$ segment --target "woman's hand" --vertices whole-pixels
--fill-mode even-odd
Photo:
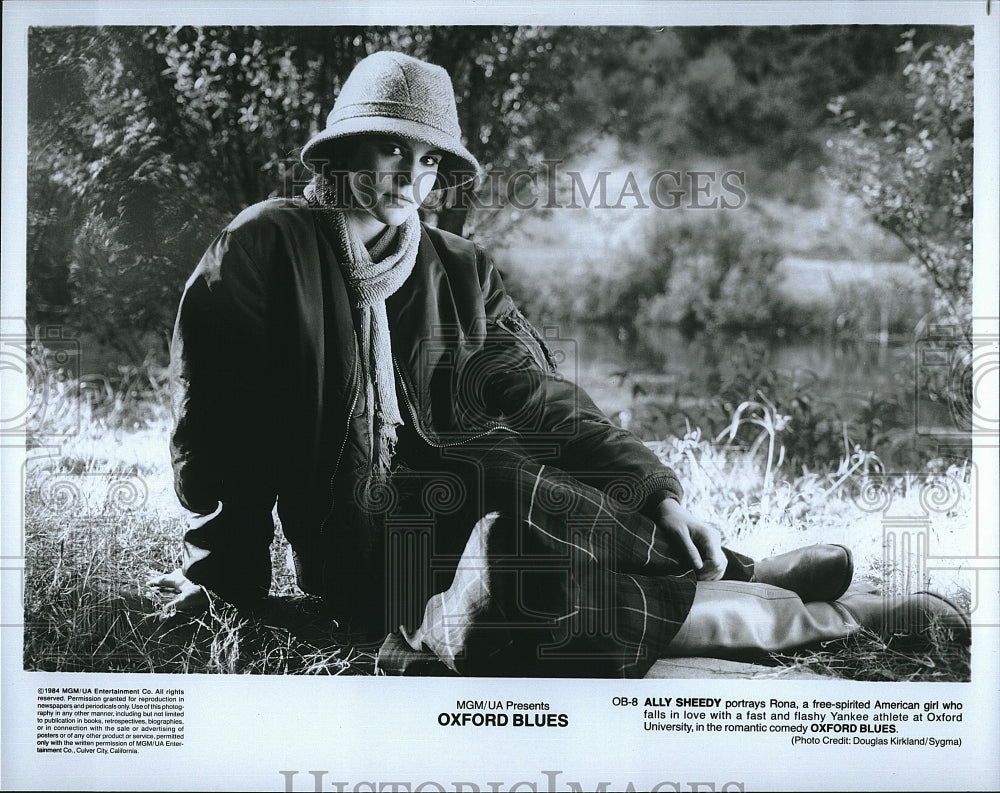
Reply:
[[[656,522],[662,528],[684,548],[692,563],[699,580],[711,581],[720,579],[724,573],[727,565],[727,560],[722,550],[721,535],[716,528],[696,518],[675,500],[667,497],[658,505]]]
[[[176,613],[197,614],[206,610],[210,604],[210,599],[207,591],[201,586],[187,579],[180,568],[172,572],[165,574],[156,573],[147,580],[147,586],[157,590],[161,595],[174,596],[162,608],[163,617],[171,616]]]

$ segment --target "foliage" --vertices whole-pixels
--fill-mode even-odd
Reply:
[[[965,329],[971,321],[973,142],[973,51],[971,39],[953,45],[917,46],[911,29],[897,50],[905,55],[908,109],[904,119],[889,119],[875,125],[860,121],[841,96],[829,106],[845,132],[830,142],[836,157],[828,172],[836,185],[859,196],[876,221],[902,241],[923,273],[933,282],[940,311]]]
[[[721,381],[712,402],[718,419],[731,420],[726,429],[730,443],[751,446],[756,432],[739,420],[739,406],[745,403],[759,406],[757,411],[773,429],[768,446],[773,446],[776,435],[780,440],[782,457],[795,469],[825,470],[850,453],[851,445],[848,439],[843,406],[817,392],[815,374],[807,371],[787,373],[770,366],[763,348],[744,339],[731,350],[729,372]]]
[[[679,224],[664,224],[654,228],[650,236],[650,252],[670,247],[673,251],[673,266],[669,281],[660,300],[650,302],[640,317],[641,321],[675,324],[688,329],[738,327],[773,327],[775,323],[777,292],[777,269],[782,257],[776,247],[720,214],[708,222],[687,222]]]
[[[884,393],[860,393],[850,398],[836,398],[825,391],[819,374],[805,367],[786,371],[770,362],[766,346],[742,335],[736,340],[721,338],[717,349],[705,350],[706,362],[702,376],[670,385],[669,390],[633,387],[632,403],[618,415],[618,421],[647,441],[680,436],[695,426],[729,448],[745,450],[767,472],[785,471],[825,473],[838,470],[844,460],[860,454],[872,454],[866,465],[883,463],[897,470],[920,468],[937,453],[933,443],[923,447],[913,432],[912,382],[901,373]]]
[[[518,253],[510,283],[511,291],[532,317],[609,322],[624,326],[648,324],[678,325],[687,330],[729,328],[772,328],[781,323],[781,298],[778,291],[781,256],[777,248],[742,225],[725,217],[696,212],[675,217],[670,213],[655,213],[635,249],[615,249],[613,266],[601,265],[608,260],[602,254],[584,276],[573,279],[572,288],[567,288],[562,262],[544,268],[530,264],[531,251]]]
[[[25,422],[27,448],[46,445],[46,435],[63,439],[62,448],[73,442],[99,441],[103,437],[128,432],[141,432],[164,427],[170,418],[168,369],[148,358],[141,364],[119,364],[109,372],[80,374],[77,361],[70,366],[60,365],[61,353],[46,346],[45,339],[28,339],[26,360],[29,419]]]
[[[121,348],[134,365],[145,359],[149,337],[166,337],[180,287],[212,236],[241,208],[268,196],[293,194],[306,178],[295,152],[323,123],[335,92],[354,63],[372,51],[391,47],[443,64],[452,74],[468,144],[489,171],[535,173],[545,159],[565,160],[586,150],[599,135],[610,135],[645,150],[657,165],[679,166],[705,155],[724,155],[755,171],[754,191],[783,190],[795,168],[807,184],[823,151],[815,146],[827,97],[841,93],[860,111],[893,117],[900,77],[890,42],[899,32],[889,27],[699,28],[455,26],[441,27],[336,27],[35,27],[29,33],[28,321],[65,323]],[[474,233],[481,240],[502,239],[514,215],[452,206],[428,218],[450,230]],[[634,312],[641,298],[634,290],[605,313],[622,315]],[[479,201],[508,201],[505,189],[488,180],[480,190]],[[945,28],[921,28],[914,40],[955,38]],[[646,274],[653,285],[664,275],[653,268]]]
[[[68,295],[56,317],[29,299],[33,319],[62,320],[125,352],[130,362],[138,365],[149,353],[144,340],[151,333],[166,337],[182,286],[212,236],[244,205],[281,192],[301,176],[282,139],[292,133],[305,138],[320,103],[315,84],[328,84],[337,66],[343,68],[357,50],[352,29],[334,36],[304,28],[302,39],[332,43],[332,56],[320,62],[286,43],[281,28],[270,28],[260,35],[243,28],[33,28],[30,34],[29,136],[29,235],[44,239],[72,239],[72,244],[29,249],[28,272],[29,298],[37,286],[64,274]],[[53,198],[73,211],[52,216],[47,207]]]
[[[818,650],[801,651],[795,654],[775,654],[772,660],[783,666],[790,666],[800,670],[834,678],[858,681],[885,682],[966,682],[971,679],[971,654],[969,648],[955,645],[940,627],[934,627],[928,637],[893,637],[888,642],[867,631]]]
[[[894,47],[902,28],[890,26],[810,26],[697,27],[659,29],[639,38],[622,52],[607,50],[594,62],[595,86],[603,103],[614,109],[613,129],[625,142],[651,154],[660,167],[674,166],[707,156],[721,157],[747,171],[755,194],[781,195],[801,201],[811,200],[815,169],[825,161],[823,125],[829,97],[846,94],[861,107],[892,117],[898,107],[899,81]],[[946,28],[924,27],[919,35],[936,39],[953,36]]]
[[[887,340],[890,335],[911,337],[917,327],[934,305],[933,288],[922,280],[890,272],[879,278],[834,281],[830,279],[823,299],[796,302],[790,297],[782,302],[782,315],[789,327],[823,332],[843,342],[861,342],[874,339]]]
[[[65,322],[121,349],[134,365],[145,359],[148,334],[166,337],[183,283],[212,237],[243,207],[270,196],[295,194],[307,177],[295,154],[323,124],[336,90],[356,62],[372,51],[393,47],[441,63],[452,73],[464,129],[487,167],[524,168],[572,141],[576,118],[561,105],[577,84],[567,78],[597,36],[560,29],[474,26],[439,28],[192,28],[32,28],[29,37],[29,91],[28,302],[31,322]],[[465,226],[466,211],[442,212],[438,222],[458,232]]]
[[[318,600],[299,593],[279,594],[258,613],[241,612],[225,603],[215,602],[206,614],[193,618],[165,616],[159,601],[141,585],[152,568],[169,569],[176,565],[179,517],[176,509],[146,498],[150,482],[163,475],[161,470],[107,467],[104,461],[87,458],[63,458],[56,467],[30,469],[25,496],[26,582],[24,594],[25,668],[49,671],[274,674],[372,674],[374,653],[355,648],[333,634]],[[124,503],[113,494],[143,492],[133,503]],[[285,573],[286,590],[295,590]]]
[[[784,445],[780,446],[777,460],[775,460],[775,448],[778,434],[784,430],[790,420],[789,416],[781,415],[762,393],[759,400],[745,400],[735,409],[730,425],[716,439],[716,443],[728,435],[728,441],[732,443],[741,427],[748,424],[762,429],[747,451],[752,458],[764,441],[767,441],[767,453],[764,477],[765,488],[773,482],[774,467],[780,467],[784,459]]]

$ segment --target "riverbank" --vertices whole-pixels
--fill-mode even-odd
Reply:
[[[58,456],[36,456],[26,466],[24,498],[25,517],[24,662],[26,670],[241,674],[373,674],[375,646],[362,645],[337,628],[316,598],[307,597],[297,588],[280,527],[270,550],[274,575],[270,598],[255,612],[240,611],[220,602],[198,618],[163,615],[164,600],[144,586],[151,570],[170,571],[178,565],[185,514],[173,497],[167,447],[169,424],[164,418],[140,432],[78,412],[81,422],[68,437],[65,426],[46,423],[36,441],[62,437]],[[960,569],[926,569],[926,558],[959,558],[963,552],[973,503],[971,469],[962,465],[898,476],[883,475],[871,461],[847,458],[839,471],[793,475],[764,468],[754,455],[742,454],[695,431],[650,447],[681,476],[689,509],[719,526],[728,544],[758,558],[816,542],[838,542],[854,548],[858,581],[886,593],[903,593],[931,587],[968,606],[971,596],[969,577]],[[969,680],[969,649],[952,646],[936,632],[919,642],[886,641],[863,635],[842,644],[769,659],[775,665],[803,667],[828,677],[863,680],[932,681]],[[907,516],[922,515],[917,536],[899,534]],[[146,415],[159,412],[149,406],[137,406]]]

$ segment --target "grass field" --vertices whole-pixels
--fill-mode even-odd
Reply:
[[[295,585],[279,530],[273,549],[274,584],[267,604],[251,615],[219,602],[197,617],[163,615],[163,603],[144,584],[151,571],[168,571],[177,567],[184,516],[173,495],[167,451],[168,415],[162,398],[96,411],[84,401],[69,409],[71,394],[63,383],[59,410],[50,410],[48,423],[35,437],[24,477],[24,524],[26,555],[24,665],[30,670],[295,674],[372,674],[375,648],[356,645],[337,630],[316,599],[304,596]],[[973,491],[969,468],[960,464],[939,472],[885,477],[865,455],[846,456],[839,471],[790,477],[760,453],[750,456],[703,439],[697,429],[681,439],[651,445],[685,482],[688,507],[718,524],[730,546],[758,557],[819,541],[839,542],[854,548],[858,580],[886,593],[901,593],[929,587],[969,605],[969,582],[957,571],[926,569],[927,558],[945,549],[959,555],[968,542]],[[834,677],[874,680],[967,680],[970,653],[933,636],[921,643],[862,636],[794,656],[772,658],[771,663],[802,666]],[[45,453],[46,432],[60,438],[57,453]]]

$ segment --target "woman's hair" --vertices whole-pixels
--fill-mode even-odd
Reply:
[[[332,202],[340,208],[350,208],[356,202],[347,180],[352,157],[357,148],[359,139],[364,136],[360,135],[336,139],[317,146],[310,154],[309,164],[314,173],[304,191],[305,196],[314,195],[322,202]]]
[[[339,188],[345,184],[346,175],[351,169],[353,159],[362,141],[373,139],[393,139],[399,137],[388,133],[363,133],[341,138],[316,145],[309,157],[310,166],[314,172],[324,180],[335,182]],[[442,158],[432,190],[442,190],[449,186],[448,181],[452,172],[463,165],[459,159],[447,152],[442,152]]]
[[[310,166],[316,173],[332,178],[338,172],[347,172],[353,156],[357,149],[359,141],[364,137],[370,136],[357,135],[333,140],[317,145],[310,154]]]

